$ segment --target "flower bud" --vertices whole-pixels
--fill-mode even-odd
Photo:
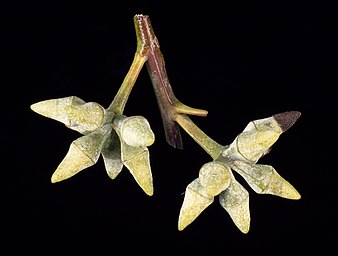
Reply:
[[[150,127],[150,125],[146,118],[145,118],[141,116],[132,116],[124,119],[121,124],[120,128],[121,136],[125,143],[131,146],[149,146],[153,144],[155,139],[155,136],[153,132]]]
[[[91,166],[95,164],[99,158],[103,142],[106,137],[106,131],[99,130],[83,136],[73,141],[70,146],[69,150],[63,160],[59,165],[55,171],[52,176],[52,183],[58,182],[69,178],[73,176],[82,170]]]
[[[120,140],[118,136],[114,130],[112,130],[103,144],[101,153],[103,158],[106,171],[108,175],[111,179],[115,179],[120,172],[121,172],[123,167],[123,163],[121,159],[121,145]]]
[[[178,229],[181,231],[194,221],[206,208],[214,202],[214,197],[205,192],[205,188],[201,184],[198,178],[193,181],[186,187],[184,200],[181,208],[179,218],[178,225]]]
[[[39,114],[58,121],[63,123],[69,128],[77,131],[83,134],[93,131],[100,127],[103,123],[105,111],[103,107],[97,103],[93,102],[89,102],[87,103],[81,99],[75,96],[68,97],[42,101],[31,105],[32,110]]]
[[[264,155],[269,152],[270,148],[278,139],[281,133],[283,132],[277,121],[272,117],[256,120],[249,123],[242,133],[238,135],[232,146],[236,146],[239,153],[247,160],[252,162],[256,162]]]
[[[121,140],[121,159],[123,163],[128,169],[133,176],[135,180],[147,195],[152,196],[153,194],[153,181],[150,163],[149,150],[145,147],[136,147],[130,146],[125,143]]]
[[[263,194],[270,194],[290,199],[300,199],[300,195],[296,189],[287,181],[279,175],[275,169],[271,166],[267,165],[254,164],[250,164],[242,161],[234,161],[231,166],[232,168],[242,176],[256,193]]]
[[[200,170],[199,175],[200,182],[201,184],[209,195],[214,196],[218,195],[220,193],[226,189],[227,189],[230,184],[231,178],[231,171],[229,167],[228,166],[216,161],[215,161],[204,164]]]
[[[247,234],[250,228],[250,224],[251,216],[250,218],[249,199],[249,194],[247,190],[239,183],[233,178],[227,190],[220,193],[219,197],[219,201],[222,207],[227,211],[234,223],[238,228],[242,232]]]

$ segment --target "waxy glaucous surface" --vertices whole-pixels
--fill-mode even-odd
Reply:
[[[274,115],[267,118],[251,121],[246,127],[235,139],[230,145],[225,147],[218,158],[202,166],[199,172],[199,176],[187,186],[183,203],[180,212],[178,225],[178,229],[182,230],[190,224],[210,205],[214,202],[214,197],[219,195],[219,203],[228,213],[237,227],[245,234],[249,231],[250,223],[249,194],[247,190],[236,180],[232,170],[236,172],[244,178],[249,185],[256,193],[265,194],[270,194],[290,199],[300,199],[300,195],[290,183],[280,176],[272,166],[257,164],[257,162],[261,157],[269,152],[271,146],[278,140],[279,136],[293,125],[300,116],[300,112],[295,111],[291,111]]]
[[[144,192],[149,195],[153,195],[153,182],[149,159],[149,152],[147,147],[153,144],[155,137],[147,120],[141,116],[135,116],[127,117],[123,115],[116,115],[114,110],[105,109],[97,103],[93,102],[86,102],[75,96],[46,100],[31,105],[31,109],[37,113],[46,117],[56,120],[65,124],[65,126],[84,135],[72,142],[68,152],[53,174],[51,180],[54,183],[70,178],[79,172],[95,164],[98,160],[100,155],[102,155],[107,173],[111,179],[115,179],[125,165],[128,169]]]
[[[233,170],[242,176],[256,193],[271,194],[290,199],[299,199],[300,195],[292,185],[280,176],[272,166],[257,164],[258,159],[269,152],[271,146],[276,142],[280,135],[292,126],[300,116],[300,112],[294,111],[286,112],[274,115],[268,118],[252,121],[247,126],[235,139],[229,146],[220,145],[208,136],[190,119],[187,115],[206,116],[208,111],[190,107],[180,102],[174,94],[167,75],[164,58],[161,52],[159,43],[147,15],[138,14],[134,16],[134,20],[137,42],[137,46],[134,59],[126,76],[110,106],[106,109],[94,102],[86,102],[79,98],[74,96],[43,101],[31,105],[31,109],[37,113],[64,123],[69,128],[84,135],[72,142],[68,152],[52,176],[52,182],[58,182],[69,178],[81,171],[95,164],[102,155],[108,175],[114,180],[121,171],[123,166],[127,167],[139,185],[147,195],[153,195],[153,181],[150,167],[148,146],[153,144],[155,137],[147,120],[141,116],[134,116],[128,117],[122,114],[130,93],[143,66],[145,63],[152,82],[162,120],[167,143],[175,148],[183,148],[179,127],[184,129],[214,160],[201,166],[198,177],[187,186],[178,221],[178,229],[182,230],[196,219],[202,211],[214,201],[214,197],[218,195],[220,204],[229,214],[236,226],[244,233],[248,233],[250,225],[249,194],[243,186],[236,181]]]

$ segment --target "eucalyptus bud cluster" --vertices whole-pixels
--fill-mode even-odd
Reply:
[[[251,121],[246,127],[235,139],[230,145],[226,146],[219,156],[211,162],[204,164],[199,171],[199,176],[187,186],[183,203],[180,212],[178,225],[178,229],[182,230],[194,221],[208,206],[214,202],[214,197],[218,195],[220,204],[228,213],[237,227],[244,233],[249,232],[250,224],[249,193],[236,179],[233,171],[241,175],[255,192],[261,194],[270,194],[290,199],[300,199],[300,195],[296,189],[287,181],[279,175],[273,167],[268,165],[257,164],[258,160],[270,151],[272,145],[278,140],[279,136],[295,123],[301,112],[293,111],[278,114],[267,118]]]
[[[164,57],[160,50],[159,43],[147,15],[138,14],[134,16],[134,22],[137,40],[137,47],[134,59],[126,76],[118,91],[109,107],[105,108],[94,102],[87,102],[75,96],[40,101],[31,105],[31,109],[40,115],[53,119],[62,123],[68,128],[79,132],[82,136],[72,142],[66,155],[52,175],[51,179],[52,183],[60,182],[73,176],[85,169],[94,165],[102,155],[107,174],[111,179],[115,179],[125,166],[138,184],[148,196],[152,196],[154,192],[149,152],[148,147],[154,143],[155,136],[146,118],[142,116],[125,116],[123,111],[131,91],[144,64],[146,65],[153,86],[161,116],[167,143],[176,148],[183,148],[180,127],[184,130],[211,156],[212,160],[201,167],[197,176],[186,188],[178,222],[178,229],[183,230],[189,225],[218,197],[218,201],[230,216],[235,224],[243,233],[248,233],[250,226],[249,193],[236,179],[237,174],[243,177],[252,189],[258,194],[270,194],[290,199],[300,199],[300,194],[290,183],[280,176],[272,166],[257,164],[258,160],[270,151],[273,144],[279,139],[280,135],[291,127],[300,116],[300,112],[296,111],[283,112],[266,118],[251,121],[230,145],[224,146],[209,138],[187,115],[207,116],[207,111],[187,106],[177,99],[170,84],[165,67]]]
[[[155,136],[146,118],[142,116],[133,116],[129,117],[122,115],[115,114],[113,110],[104,109],[100,104],[93,102],[86,102],[75,96],[46,100],[31,105],[31,109],[37,113],[60,122],[70,129],[77,131],[83,135],[72,142],[66,155],[53,174],[51,180],[53,183],[68,179],[83,170],[95,164],[101,155],[103,159],[108,176],[113,180],[119,174],[124,166],[128,169],[144,192],[149,195],[153,195],[153,182],[149,158],[149,152],[148,147],[154,143]]]

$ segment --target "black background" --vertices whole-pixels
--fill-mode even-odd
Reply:
[[[283,250],[330,249],[337,240],[335,230],[337,211],[335,207],[335,158],[329,156],[335,147],[334,140],[337,96],[333,89],[337,85],[336,30],[333,26],[336,12],[333,6],[308,2],[287,3],[231,4],[215,1],[185,3],[184,1],[118,1],[107,4],[52,1],[39,2],[21,1],[2,7],[1,35],[3,63],[1,141],[3,199],[2,203],[4,244],[14,249],[51,251],[60,248],[64,250],[73,245],[79,250],[85,248],[107,248],[107,253],[127,252],[132,248],[144,253],[162,253],[190,251],[209,252],[214,248],[223,253],[268,253]],[[277,113],[292,110],[300,111],[302,115],[293,127],[280,137],[269,153],[258,162],[271,165],[301,193],[302,199],[294,201],[268,195],[258,195],[238,176],[239,180],[250,193],[251,226],[248,234],[241,234],[217,200],[183,231],[177,231],[177,221],[186,186],[198,176],[199,167],[212,159],[182,130],[184,150],[175,149],[166,144],[155,96],[146,68],[142,69],[125,109],[125,115],[143,115],[148,119],[156,136],[155,143],[149,148],[154,182],[154,194],[151,198],[143,192],[125,168],[115,180],[110,180],[105,171],[102,158],[93,166],[65,181],[53,185],[50,181],[51,175],[66,154],[70,143],[80,135],[62,124],[34,113],[28,106],[42,100],[76,95],[84,100],[97,102],[106,107],[110,104],[131,64],[136,46],[133,18],[135,14],[148,14],[159,41],[172,87],[178,99],[187,105],[208,110],[208,117],[192,117],[193,121],[212,138],[223,145],[229,144],[242,131],[249,121],[267,117]]]

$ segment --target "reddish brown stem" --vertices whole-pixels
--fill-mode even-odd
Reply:
[[[183,145],[180,131],[178,123],[176,123],[176,114],[183,113],[203,116],[207,115],[207,111],[188,107],[178,101],[173,92],[165,67],[164,58],[160,50],[160,46],[152,27],[149,17],[146,15],[135,15],[134,18],[137,34],[143,43],[144,47],[144,52],[146,52],[147,57],[146,66],[151,79],[157,100],[165,132],[167,142],[173,147],[182,149]]]

